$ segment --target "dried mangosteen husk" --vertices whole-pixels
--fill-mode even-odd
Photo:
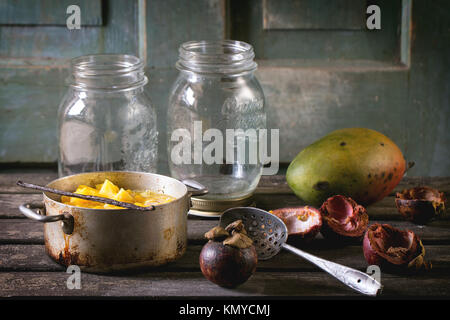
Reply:
[[[248,236],[242,233],[237,232],[233,232],[232,236],[225,239],[222,243],[225,245],[230,245],[230,246],[242,249],[248,248],[252,246],[253,242]]]
[[[322,217],[319,210],[310,206],[301,206],[299,207],[294,207],[282,208],[269,211],[271,213],[275,215],[285,223],[288,231],[288,243],[300,244],[303,242],[309,242],[317,235],[321,228],[322,224]]]
[[[373,224],[368,228],[364,237],[363,246],[364,255],[367,262],[372,265],[377,265],[385,270],[392,271],[413,271],[426,270],[431,268],[431,263],[426,262],[424,258],[425,254],[425,249],[422,243],[415,233],[409,230],[406,231],[395,228],[388,224]]]
[[[229,232],[227,231],[223,228],[219,226],[216,226],[204,234],[205,238],[209,239],[207,240],[222,241],[226,239],[226,238],[230,236]]]
[[[237,248],[243,249],[248,248],[253,245],[252,239],[248,237],[242,220],[237,220],[230,224],[225,228],[218,226],[213,228],[204,234],[205,238],[211,241],[221,241],[224,245],[228,245]]]
[[[439,190],[424,186],[422,187],[417,187],[403,190],[401,193],[397,193],[395,202],[398,210],[406,220],[421,224],[425,224],[440,215],[445,211],[445,198],[444,193],[437,191]]]
[[[368,227],[369,219],[366,210],[363,206],[359,205],[351,198],[340,195],[335,195],[335,196],[328,198],[323,204],[320,209],[321,215],[322,213],[323,225],[321,231],[322,235],[326,238],[344,241],[360,241]]]
[[[236,220],[228,225],[225,229],[227,232],[232,233],[236,232],[240,233],[247,234],[243,223],[242,220]]]

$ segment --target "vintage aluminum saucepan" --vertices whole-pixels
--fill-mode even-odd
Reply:
[[[174,196],[176,200],[160,205],[156,205],[154,210],[148,211],[141,211],[129,209],[93,209],[76,207],[60,203],[60,196],[49,193],[44,193],[44,206],[43,211],[37,213],[33,211],[37,206],[30,204],[20,205],[21,212],[29,218],[39,221],[44,222],[44,234],[46,251],[54,260],[66,266],[77,265],[83,270],[89,272],[110,272],[144,267],[161,265],[177,259],[183,255],[186,249],[187,241],[187,214],[190,207],[190,196],[208,193],[206,189],[201,185],[191,180],[181,182],[170,177],[151,173],[112,171],[114,172],[95,172],[78,174],[65,177],[50,182],[47,186],[56,189],[73,192],[81,184],[92,186],[102,183],[106,178],[122,188],[134,190],[149,190]],[[187,185],[198,190],[188,191]]]

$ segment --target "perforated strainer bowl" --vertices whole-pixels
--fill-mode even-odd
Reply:
[[[287,228],[283,221],[277,217],[264,210],[252,207],[238,207],[226,210],[221,216],[219,225],[225,228],[229,224],[237,220],[242,220],[248,234],[253,241],[259,260],[266,260],[271,258],[277,254],[282,248],[286,249],[299,256],[309,261],[339,280],[351,288],[363,294],[374,296],[381,293],[382,285],[377,281],[366,273],[314,256],[286,243],[288,235]]]

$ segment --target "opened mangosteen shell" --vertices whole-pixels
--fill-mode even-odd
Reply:
[[[384,271],[395,273],[414,273],[419,271],[428,270],[432,267],[431,263],[425,260],[425,248],[416,234],[409,230],[400,230],[388,224],[379,224],[375,223],[368,228],[365,234],[363,242],[363,250],[365,259],[369,265],[378,265]]]
[[[406,189],[396,195],[395,203],[398,210],[406,220],[419,224],[425,224],[444,213],[445,209],[445,198],[444,193],[438,191],[438,190],[428,187],[414,187],[416,188]]]
[[[300,206],[298,207],[290,207],[271,210],[270,213],[274,214],[284,222],[288,231],[288,237],[287,242],[296,245],[310,242],[320,232],[322,225],[322,219],[319,209],[309,206]]]
[[[369,222],[369,218],[365,208],[355,202],[352,198],[340,195],[336,195],[327,199],[323,204],[320,209],[323,221],[323,225],[320,233],[326,238],[337,242],[348,243],[361,242],[367,229]],[[347,213],[343,213],[343,217],[339,219],[332,215],[341,209],[349,211]],[[348,228],[349,223],[356,226],[353,228]],[[346,208],[342,207],[343,204]]]

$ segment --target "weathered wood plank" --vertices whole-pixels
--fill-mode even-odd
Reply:
[[[18,206],[24,203],[33,202],[42,202],[42,194],[0,194],[0,218],[25,218],[18,209]],[[303,202],[293,194],[289,195],[285,194],[281,195],[274,194],[261,195],[257,194],[255,197],[255,203],[258,208],[262,208],[266,210],[271,210],[283,207],[293,207],[303,205]],[[388,197],[376,204],[367,208],[368,213],[371,219],[376,220],[383,220],[402,221],[403,217],[398,213],[394,203],[394,197]],[[450,208],[447,208],[445,214],[440,217],[440,220],[450,220]]]
[[[255,194],[254,198],[257,206],[265,209],[270,210],[277,208],[295,206],[300,206],[305,205],[305,202],[303,201],[294,194],[271,194]],[[370,215],[371,211],[382,213],[384,211],[390,211],[386,213],[389,213],[394,219],[397,211],[395,203],[395,196],[388,196],[378,202],[367,207]]]
[[[24,189],[15,185],[17,180],[21,179],[25,181],[29,181],[36,184],[47,184],[58,177],[55,169],[16,169],[10,170],[0,171],[0,193],[36,193],[36,191]],[[426,185],[430,186],[448,194],[450,194],[450,177],[405,177],[393,191],[390,196],[396,195],[395,193],[407,188]],[[273,176],[262,176],[258,185],[256,192],[256,194],[293,194],[293,193],[286,181],[285,175],[275,175]]]
[[[69,274],[61,272],[11,272],[9,273],[0,273],[0,296],[4,297],[25,296],[117,296],[139,296],[152,298],[163,297],[205,297],[220,296],[224,297],[233,296],[361,296],[357,293],[345,286],[337,280],[322,272],[257,272],[244,284],[234,289],[228,289],[220,287],[206,280],[200,272],[156,272],[124,277],[100,275],[81,273],[81,289],[68,290],[67,285]],[[402,277],[391,275],[387,275],[382,278],[384,289],[381,297],[422,296],[448,296],[450,292],[450,278],[447,274],[430,277],[423,276],[411,277]]]
[[[18,206],[24,203],[33,202],[42,202],[42,194],[4,194],[0,193],[0,218],[25,218],[18,209]],[[255,203],[257,207],[267,210],[271,210],[284,207],[292,207],[304,205],[303,201],[293,194],[255,194]],[[395,206],[395,197],[390,196],[367,208],[368,213],[371,219],[376,220],[391,220],[396,221],[403,220],[402,215],[397,210]],[[446,207],[446,213],[440,217],[440,220],[450,220],[450,208]]]
[[[43,223],[32,221],[27,219],[0,219],[0,244],[43,244]],[[371,223],[379,222],[380,223],[388,223],[395,227],[403,229],[409,229],[416,233],[422,240],[426,244],[450,244],[450,221],[435,221],[426,226],[419,226],[406,221],[372,221]],[[204,233],[218,224],[217,220],[210,220],[188,219],[188,238],[191,244],[205,243]],[[320,234],[313,241],[325,241]]]
[[[450,194],[450,177],[404,177],[396,187],[390,194],[392,197],[397,192],[401,191],[404,189],[425,185],[430,186],[448,194]],[[286,181],[285,175],[276,175],[272,176],[262,176],[257,189],[256,193],[269,194],[287,193],[289,194],[293,193]]]
[[[43,231],[43,224],[38,222],[33,221],[26,219],[0,219],[0,244],[16,243],[21,244],[44,244]]]
[[[42,196],[34,190],[25,189],[15,185],[18,179],[44,185],[57,178],[56,172],[51,169],[24,169],[22,170],[9,170],[0,174],[0,218],[23,218],[23,215],[18,211],[18,206],[23,203],[30,202],[41,201]],[[278,208],[304,205],[304,202],[293,193],[288,186],[284,175],[278,175],[274,176],[263,176],[254,197],[256,206],[268,210],[272,210]],[[398,212],[395,206],[395,196],[391,195],[372,205],[367,208],[369,215],[372,220],[383,220],[402,221],[403,217]],[[450,194],[450,178],[417,178],[404,178],[402,182],[395,188],[394,192],[407,188],[419,185],[429,185]],[[450,220],[450,206],[447,206],[446,211],[438,220]]]
[[[256,194],[254,195],[256,207],[268,210],[273,210],[278,208],[302,206],[306,204],[303,201],[293,194]],[[388,196],[379,202],[367,207],[367,211],[371,219],[376,220],[391,220],[395,221],[404,220],[403,216],[398,211],[395,204],[395,196]],[[445,213],[438,219],[442,220],[450,220],[450,208],[447,206]]]
[[[67,269],[53,260],[46,254],[44,245],[0,245],[0,272],[35,271],[63,271]],[[304,250],[319,257],[363,271],[365,271],[368,265],[364,258],[363,254],[362,247],[357,245],[338,247],[333,247],[328,243],[322,241],[306,248]],[[318,268],[305,260],[298,257],[289,252],[283,250],[278,253],[276,257],[268,260],[258,262],[257,271],[273,271],[322,272]],[[199,257],[202,245],[189,244],[186,253],[177,261],[158,268],[148,269],[163,272],[174,272],[199,271]],[[441,273],[450,271],[450,253],[449,246],[439,246],[431,245],[426,247],[426,260],[432,263],[433,267],[429,274]]]
[[[46,272],[55,271],[63,271],[67,269],[65,268],[54,261],[46,254],[44,245],[32,245],[28,244],[26,245],[0,245],[0,271],[4,272],[7,271],[48,271]]]
[[[27,218],[22,214],[21,214],[18,208],[21,204],[33,202],[42,202],[42,194],[0,194],[0,218]]]
[[[27,219],[0,219],[0,244],[44,244],[43,231],[43,223],[38,222]],[[189,220],[188,222],[188,239],[193,243],[199,242],[203,243],[204,241],[203,234],[217,224],[217,220]]]
[[[38,194],[0,194],[0,218],[25,218],[18,209],[18,206],[24,203],[31,202],[42,202],[42,195]],[[255,195],[255,202],[257,207],[269,210],[284,207],[293,207],[303,205],[303,202],[293,194],[289,195],[285,194],[281,195]],[[404,219],[396,210],[393,197],[387,197],[378,204],[366,208],[371,219],[376,220],[385,220],[400,221]],[[450,220],[450,208],[446,208],[446,213],[439,220]]]
[[[251,279],[237,289],[227,289],[219,287],[205,279],[200,272],[166,273],[151,273],[134,277],[116,277],[87,274],[81,274],[81,290],[68,290],[66,284],[69,274],[61,273],[39,273],[29,272],[25,273],[0,273],[0,296],[135,296],[155,297],[166,296],[180,296],[184,297],[207,296],[229,296],[294,295],[340,295],[355,294],[348,289],[333,280],[331,286],[323,274],[310,274],[306,273],[292,274],[278,274],[256,273]]]
[[[55,169],[27,169],[17,169],[0,171],[0,193],[41,193],[34,190],[27,189],[17,186],[16,183],[19,180],[41,185],[45,185],[59,177]]]
[[[418,186],[429,186],[437,189],[448,194],[450,193],[450,181],[449,177],[405,177],[394,190],[391,195],[402,190]]]
[[[446,177],[405,177],[391,193],[391,194],[378,202],[367,207],[368,213],[371,219],[382,220],[403,220],[403,218],[398,212],[395,205],[395,193],[408,188],[427,185],[437,189],[445,193],[447,198],[450,196],[450,178]],[[261,179],[255,194],[256,206],[268,210],[276,209],[281,207],[300,206],[306,204],[294,194],[287,184],[285,176],[281,175],[275,176],[263,176]],[[450,220],[450,208],[448,205],[445,212],[440,219]]]

